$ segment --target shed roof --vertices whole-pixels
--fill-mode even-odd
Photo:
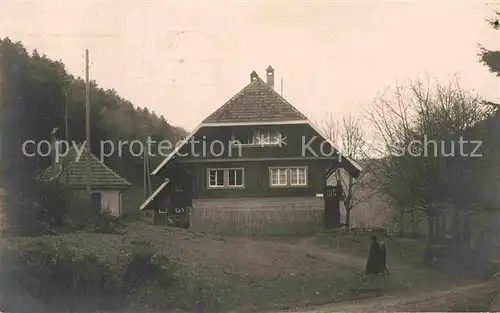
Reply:
[[[75,148],[71,148],[68,153],[60,162],[59,168],[55,171],[53,166],[48,167],[40,176],[39,179],[43,181],[56,181],[65,184],[72,188],[85,188],[87,183],[86,165],[87,155],[86,148],[76,150]],[[108,189],[123,189],[132,185],[129,182],[114,171],[92,154],[90,156],[90,185],[94,188],[96,187]],[[83,152],[79,156],[80,150]]]

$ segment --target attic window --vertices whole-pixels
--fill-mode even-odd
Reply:
[[[254,134],[253,139],[253,143],[256,145],[268,146],[269,145],[279,145],[281,141],[281,133],[276,131],[268,132],[255,131]]]
[[[276,131],[245,131],[237,131],[233,132],[231,139],[233,145],[256,146],[271,146],[280,145],[282,140],[282,136],[280,132]]]

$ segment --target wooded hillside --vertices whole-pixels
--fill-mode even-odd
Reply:
[[[14,42],[7,38],[0,41],[0,51],[2,58],[3,111],[1,115],[4,132],[2,141],[5,159],[5,170],[2,176],[10,183],[33,177],[50,165],[50,157],[24,157],[22,150],[22,143],[28,140],[39,142],[43,140],[50,140],[51,131],[58,126],[61,139],[79,142],[85,141],[85,83],[82,78],[73,76],[67,72],[62,62],[52,60],[36,51],[29,53],[20,42]],[[99,87],[96,82],[92,80],[90,93],[91,99],[91,149],[94,154],[100,155],[101,142],[107,140],[115,142],[121,141],[146,140],[149,134],[155,141],[168,140],[174,143],[185,135],[184,129],[170,125],[164,116],[159,116],[145,108],[138,107],[119,96],[116,91]],[[143,162],[140,157],[135,157],[130,154],[127,146],[122,156],[115,155],[106,159],[106,163],[124,177],[133,183],[141,185],[143,177]],[[150,158],[151,168],[155,167],[163,158],[159,156]],[[68,135],[65,134],[66,103],[68,107]]]

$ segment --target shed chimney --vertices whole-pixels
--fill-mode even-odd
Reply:
[[[254,71],[252,71],[251,75],[250,73],[250,78],[251,82],[255,81],[258,77],[258,74]]]
[[[267,83],[270,87],[274,88],[274,70],[271,65],[266,69],[267,77]]]

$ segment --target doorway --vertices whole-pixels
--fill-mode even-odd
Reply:
[[[92,208],[99,212],[100,211],[102,210],[102,197],[101,193],[97,192],[95,192],[91,194],[91,202]]]
[[[325,215],[324,214],[325,220],[325,225],[326,229],[336,229],[341,226],[340,219],[340,194],[338,186],[325,186],[324,191]]]

